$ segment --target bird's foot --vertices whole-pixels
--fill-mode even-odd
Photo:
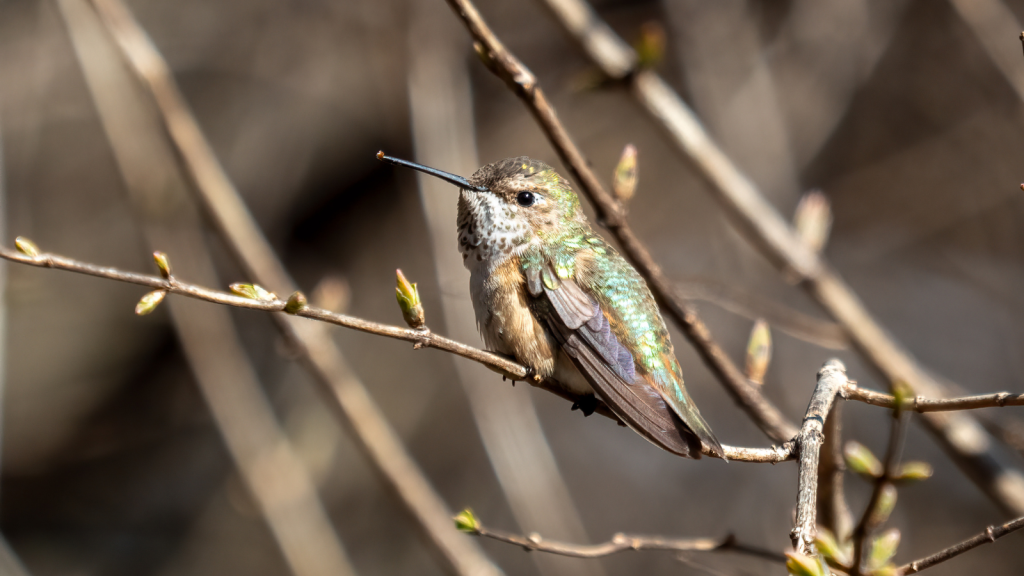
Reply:
[[[501,375],[503,380],[504,381],[511,380],[512,382],[513,387],[517,381],[529,380],[534,377],[532,374],[525,377],[510,373],[500,368],[489,365],[484,365],[489,369]],[[489,351],[492,353],[514,362],[518,361],[510,355],[492,351]]]
[[[585,417],[593,414],[598,406],[598,399],[593,395],[587,395],[582,397],[572,404],[571,410],[581,410]]]

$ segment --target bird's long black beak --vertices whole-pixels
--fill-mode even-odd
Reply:
[[[463,189],[474,190],[480,192],[486,192],[490,190],[485,187],[472,185],[466,178],[420,164],[392,157],[385,155],[383,151],[379,151],[376,156],[380,160],[395,165],[411,168],[436,177],[453,184]]]

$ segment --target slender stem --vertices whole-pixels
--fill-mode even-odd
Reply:
[[[924,558],[913,561],[902,566],[898,569],[900,574],[907,575],[916,573],[946,561],[982,545],[991,543],[1008,534],[1024,527],[1024,516],[1000,525],[988,526],[983,532],[963,541]]]
[[[707,538],[669,538],[658,536],[646,536],[617,533],[607,542],[590,545],[575,544],[546,539],[535,533],[525,536],[487,528],[479,524],[473,534],[522,547],[529,551],[537,551],[579,558],[599,558],[626,551],[667,551],[684,552],[705,551],[731,551],[759,557],[781,563],[785,562],[785,556],[774,552],[738,543],[732,535],[721,539]]]
[[[539,86],[536,77],[513,55],[503,45],[486,24],[470,0],[447,0],[450,6],[462,20],[473,37],[483,60],[490,70],[505,81],[508,85],[525,103],[580,186],[582,193],[590,199],[598,216],[619,243],[624,253],[647,282],[657,300],[679,324],[688,339],[706,364],[734,399],[763,431],[775,442],[786,442],[795,436],[797,429],[745,376],[715,341],[693,307],[676,296],[674,288],[625,219],[625,211],[619,202],[606,191],[558,118],[556,112]]]
[[[799,468],[796,522],[790,534],[795,550],[799,553],[807,555],[815,554],[817,495],[820,450],[824,439],[823,431],[825,420],[831,410],[833,403],[847,380],[845,367],[839,360],[833,359],[828,361],[818,373],[817,383],[809,403],[797,441],[799,448]]]
[[[1024,393],[1016,393],[1001,392],[991,394],[942,399],[926,398],[922,396],[917,396],[908,399],[902,403],[899,410],[924,413],[928,412],[955,411],[994,407],[1017,406],[1024,406]],[[896,408],[896,401],[894,396],[863,388],[850,384],[844,390],[847,399],[887,408]]]

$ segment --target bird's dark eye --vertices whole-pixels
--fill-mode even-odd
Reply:
[[[516,201],[520,206],[527,207],[531,206],[535,203],[536,199],[535,195],[531,192],[527,191],[523,191],[518,193],[516,197]]]

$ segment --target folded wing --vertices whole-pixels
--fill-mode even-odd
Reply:
[[[664,449],[682,456],[701,458],[701,441],[669,406],[658,391],[637,368],[631,353],[615,336],[608,318],[602,311],[597,301],[583,290],[572,280],[560,279],[547,269],[540,274],[527,275],[530,293],[537,298],[538,314],[544,319],[564,350],[606,404],[633,430]]]

